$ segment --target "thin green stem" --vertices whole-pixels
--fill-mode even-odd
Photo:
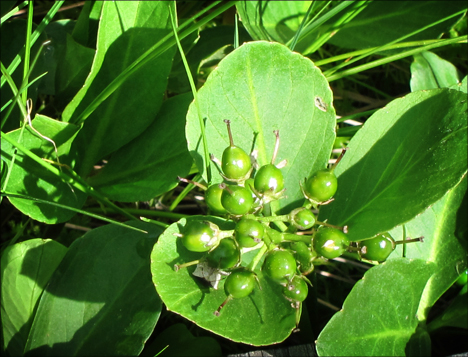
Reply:
[[[34,10],[33,5],[33,1],[29,1],[28,19],[26,33],[25,49],[25,53],[23,71],[23,84],[27,82],[29,73],[30,65],[31,36],[32,30],[33,14]],[[24,106],[27,100],[27,89],[22,94],[22,100]]]
[[[372,109],[372,110],[361,112],[353,114],[339,118],[335,121],[338,123],[340,123],[350,119],[360,118],[361,117],[371,115],[379,109]]]
[[[322,66],[326,64],[335,62],[343,60],[364,54],[379,48],[378,46],[370,48],[348,52],[347,53],[315,61],[314,64],[318,66]],[[400,49],[400,48],[424,46],[430,44],[442,41],[445,41],[442,39],[432,39],[434,40],[413,41],[394,44],[387,48],[387,50]]]
[[[88,118],[100,104],[110,96],[113,92],[117,90],[124,81],[137,70],[149,62],[163,53],[171,47],[176,44],[172,31],[159,41],[125,69],[110,83],[106,87],[102,92],[98,94],[90,104],[73,121],[73,123],[78,125]],[[179,40],[183,39],[222,13],[226,10],[234,5],[237,1],[229,1],[222,4],[219,8],[214,10],[207,16],[191,26],[186,30],[179,33]],[[178,29],[181,30],[194,22],[193,20],[210,10],[215,6],[221,2],[217,1],[208,6],[195,16],[182,24]]]
[[[41,22],[34,32],[32,33],[30,41],[30,47],[32,47],[40,36],[41,34],[60,8],[64,2],[64,0],[54,2],[51,8]],[[21,62],[21,57],[23,53],[25,53],[24,47],[15,57],[8,67],[7,70],[10,75],[13,73]],[[0,87],[4,87],[3,86],[6,80],[3,76],[0,83]]]
[[[170,207],[169,206],[169,211],[173,211],[178,205],[195,186],[193,183],[188,183],[188,184],[179,195],[172,203]],[[199,174],[198,174],[194,177],[193,181],[195,181],[195,182],[201,179],[201,175]]]
[[[5,140],[15,147],[31,159],[48,170],[61,179],[66,183],[70,184],[77,189],[94,197],[99,201],[115,209],[122,214],[128,218],[133,220],[137,220],[137,218],[131,215],[120,208],[110,201],[100,193],[90,186],[77,174],[73,170],[69,170],[70,176],[66,174],[52,165],[42,159],[33,153],[21,144],[17,142],[1,131],[1,138]]]
[[[418,53],[445,46],[458,43],[467,43],[468,36],[466,35],[451,39],[449,39],[435,43],[415,49],[406,51],[398,54],[380,59],[360,66],[357,66],[351,69],[336,73],[326,78],[329,82],[343,78],[347,76],[359,73],[369,69],[373,68],[407,57]]]
[[[190,68],[187,61],[182,47],[178,37],[176,20],[173,11],[173,7],[169,3],[169,9],[174,37],[178,47],[181,58],[185,68],[186,72],[191,88],[197,110],[202,138],[203,145],[204,151],[207,176],[207,181],[211,184],[211,176],[210,163],[211,163],[206,135],[205,127],[197,94],[197,89],[192,76]],[[175,8],[175,2],[174,5]]]
[[[373,49],[362,55],[352,59],[348,61],[343,62],[333,68],[324,72],[324,76],[329,77],[338,70],[353,63],[371,55],[372,54],[379,51],[383,51],[387,49],[392,45],[417,34],[423,31],[440,23],[448,20],[454,17],[462,15],[465,11],[465,9],[454,14],[448,16],[442,19],[432,23],[417,30],[391,41],[386,44]]]
[[[20,4],[1,17],[1,24],[2,24],[9,19],[21,9],[28,5],[28,1],[25,1]]]
[[[349,6],[353,4],[355,0],[351,1],[345,1],[341,3],[337,6],[329,11],[317,20],[315,21],[311,21],[305,28],[302,32],[302,34],[299,38],[299,42],[308,35],[331,18]],[[321,10],[315,17],[318,17],[322,11],[324,11],[331,1],[329,1]],[[292,39],[286,43],[286,46],[289,46]]]
[[[289,47],[291,51],[294,51],[294,49],[296,45],[300,35],[302,32],[305,24],[310,14],[313,10],[315,6],[316,2],[317,1],[312,1],[301,23],[292,40],[292,42],[290,46]]]
[[[140,209],[128,208],[120,209],[130,214],[138,216],[141,220],[144,218],[139,216],[158,217],[163,218],[167,218],[176,221],[180,220],[180,219],[189,217],[191,215],[182,214],[171,212],[156,210]],[[103,212],[102,208],[96,207],[90,207],[86,209],[89,212]],[[106,208],[106,212],[115,213],[122,213],[112,208]]]
[[[43,204],[47,204],[53,206],[68,210],[88,216],[97,219],[110,223],[134,230],[145,233],[149,233],[147,231],[139,229],[117,221],[101,216],[79,209],[60,204],[55,202],[49,201],[13,193],[3,192],[5,193],[1,193],[1,196],[11,197],[16,198],[30,200]]]

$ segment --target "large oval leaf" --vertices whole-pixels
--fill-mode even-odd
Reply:
[[[335,111],[332,105],[332,93],[327,81],[318,68],[308,59],[280,44],[260,41],[244,44],[224,58],[210,75],[198,94],[198,98],[191,105],[188,112],[186,133],[189,149],[194,157],[197,165],[204,178],[208,180],[203,141],[201,135],[199,113],[204,121],[209,153],[221,159],[224,149],[230,144],[224,119],[230,119],[235,144],[247,151],[258,149],[258,163],[263,166],[271,161],[275,143],[274,130],[279,130],[281,141],[276,162],[287,159],[289,163],[282,170],[285,180],[287,198],[280,201],[282,207],[292,204],[298,205],[298,200],[303,198],[299,185],[299,181],[327,165],[335,136]],[[211,165],[210,174],[213,182],[220,182],[221,178],[215,167]]]
[[[363,279],[356,284],[344,302],[342,310],[336,313],[319,335],[317,342],[318,356],[405,356],[405,347],[418,326],[417,311],[423,290],[435,267],[433,263],[429,263],[421,260],[410,260],[401,258],[393,260],[372,268],[364,275]]]
[[[130,2],[103,2],[95,55],[90,74],[81,89],[65,109],[63,113],[63,120],[74,123],[81,122],[81,116],[99,94],[110,89],[106,87],[124,70],[133,65],[136,60],[152,46],[169,33],[170,29],[168,1],[132,1]],[[82,150],[78,173],[83,177],[89,173],[96,162],[129,142],[144,131],[149,126],[162,103],[175,48],[165,52],[134,71],[128,79],[121,83],[117,89],[93,111],[85,121],[75,144],[78,150]]]
[[[194,220],[209,220],[215,223],[223,230],[234,229],[234,223],[214,217],[204,216],[194,216],[187,219],[183,219],[167,228],[154,247],[151,257],[151,269],[156,289],[168,309],[183,316],[204,328],[234,341],[255,345],[267,345],[280,342],[287,338],[295,326],[296,311],[291,306],[290,302],[283,297],[280,285],[265,278],[260,270],[261,264],[258,264],[255,271],[259,279],[262,290],[255,288],[253,294],[245,298],[231,300],[221,311],[220,316],[216,317],[214,313],[227,297],[224,288],[224,280],[221,281],[217,290],[211,287],[203,280],[192,275],[195,266],[183,268],[176,272],[173,265],[201,259],[202,254],[189,252],[173,234],[182,232],[187,221]]]
[[[113,225],[108,225],[92,230],[73,243],[49,282],[40,301],[28,339],[26,349],[30,355],[78,356],[89,355],[136,356],[142,351],[144,344],[152,332],[159,317],[161,309],[161,302],[154,290],[149,269],[150,252],[161,230],[157,225],[132,220],[129,225],[146,230],[148,234]]]
[[[403,98],[395,100],[369,118],[362,128],[350,141],[349,149],[335,171],[338,177],[338,191],[333,202],[321,208],[320,215],[321,220],[328,218],[329,222],[338,225],[349,225],[349,239],[356,241],[368,238],[408,221],[438,200],[451,188],[459,182],[467,169],[467,124],[466,117],[467,107],[466,94],[455,90],[445,89],[414,92]]]

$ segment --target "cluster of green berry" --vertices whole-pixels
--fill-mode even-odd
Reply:
[[[262,273],[274,282],[281,285],[284,297],[289,300],[299,316],[300,305],[306,299],[310,282],[306,276],[313,271],[314,266],[326,260],[338,257],[348,250],[357,250],[363,259],[382,261],[386,259],[397,243],[387,233],[362,242],[353,247],[347,236],[347,227],[339,227],[317,221],[312,209],[316,209],[321,205],[331,202],[337,190],[337,182],[334,169],[346,150],[344,150],[332,168],[320,170],[300,184],[305,200],[303,206],[295,209],[285,215],[270,215],[269,206],[271,202],[282,198],[285,190],[283,176],[281,169],[287,163],[274,164],[279,148],[279,131],[274,131],[276,139],[271,162],[261,167],[257,167],[255,158],[234,144],[229,121],[226,120],[230,144],[224,151],[220,162],[212,154],[211,159],[216,165],[225,182],[205,187],[199,183],[191,182],[206,190],[205,197],[206,203],[211,213],[223,216],[235,222],[235,229],[226,231],[220,230],[218,226],[209,221],[192,220],[187,223],[179,236],[185,248],[191,251],[206,253],[201,259],[175,266],[177,270],[190,265],[198,265],[193,275],[201,277],[210,282],[216,290],[221,279],[225,276],[224,287],[227,297],[214,314],[218,315],[227,302],[234,298],[242,298],[251,294],[257,284],[261,290],[261,284],[254,270],[263,258]],[[243,254],[253,250],[258,250],[258,258],[245,266],[241,266]]]

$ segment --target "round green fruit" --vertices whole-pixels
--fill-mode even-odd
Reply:
[[[324,202],[330,200],[335,194],[337,190],[337,179],[333,171],[325,169],[317,172],[313,175],[306,181],[304,186],[304,190],[308,198],[316,202]]]
[[[272,164],[268,164],[261,167],[255,175],[254,184],[255,189],[260,193],[277,193],[281,191],[284,187],[284,179],[281,170]]]
[[[266,255],[265,260],[263,264],[262,270],[267,276],[276,281],[280,283],[285,283],[292,277],[296,274],[296,261],[293,255],[289,251],[285,250],[273,250]]]
[[[235,215],[242,215],[246,214],[250,211],[252,207],[254,202],[250,190],[240,186],[226,186],[222,193],[221,197],[221,201],[222,205],[230,214]]]
[[[254,288],[256,283],[255,278],[255,274],[251,271],[242,268],[234,271],[226,278],[225,282],[224,287],[226,294],[235,298],[242,298],[247,296],[251,294]]]
[[[295,210],[291,212],[292,216],[293,224],[298,228],[304,230],[309,229],[315,224],[316,220],[315,216],[311,210],[304,207]]]
[[[358,242],[359,253],[361,258],[373,261],[378,261],[380,262],[385,261],[395,248],[395,241],[388,232],[380,234],[373,238]]]
[[[349,240],[345,233],[340,230],[334,228],[328,227],[320,227],[315,234],[312,241],[313,243],[313,247],[317,254],[322,256],[328,259],[332,259],[340,256],[348,249],[349,245]]]
[[[217,242],[216,238],[217,234],[216,226],[210,222],[204,221],[189,221],[184,228],[184,232],[181,238],[184,246],[189,250],[195,252],[205,252],[210,250]]]
[[[286,286],[283,290],[283,294],[290,300],[297,302],[303,302],[306,298],[308,294],[308,288],[307,284],[304,279],[296,275],[292,280],[288,282]]]
[[[225,214],[227,213],[226,209],[222,206],[221,200],[221,196],[223,192],[223,191],[219,186],[218,184],[212,184],[205,193],[205,200],[207,205],[212,212],[216,214]]]
[[[264,233],[264,226],[259,222],[255,220],[251,219],[243,218],[237,224],[235,228],[235,237],[240,247],[252,247],[256,245],[263,239]]]
[[[222,170],[224,174],[227,178],[236,180],[244,178],[247,175],[251,168],[251,162],[250,158],[243,149],[236,146],[228,146],[224,151],[222,157]]]
[[[239,248],[234,239],[229,238],[225,238],[220,241],[218,246],[212,251],[208,254],[207,259],[211,265],[219,269],[227,269],[232,268],[237,265],[240,260],[240,252]]]

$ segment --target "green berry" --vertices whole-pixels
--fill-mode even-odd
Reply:
[[[329,200],[333,197],[337,190],[337,179],[333,171],[325,169],[317,172],[313,175],[306,181],[304,186],[304,190],[308,198],[316,202],[324,202]]]
[[[210,222],[206,221],[191,221],[186,224],[181,240],[183,244],[188,250],[196,252],[205,252],[210,250],[217,242],[217,226]]]
[[[235,180],[244,178],[247,175],[251,168],[251,161],[249,156],[241,148],[234,146],[230,146],[225,149],[222,156],[222,169],[225,176],[230,179],[235,179]]]
[[[235,215],[242,215],[246,214],[250,211],[252,207],[254,202],[250,191],[244,187],[238,186],[226,186],[223,191],[221,198],[221,202],[223,206],[230,214]]]
[[[304,207],[301,207],[291,212],[293,223],[297,228],[304,230],[309,229],[315,224],[316,220],[315,216],[311,210]]]
[[[235,237],[240,247],[252,247],[258,244],[263,238],[265,230],[263,224],[255,220],[243,218],[237,224],[235,228]]]
[[[459,286],[467,285],[468,277],[468,270],[466,270],[466,271],[460,274],[456,282]]]
[[[283,290],[283,294],[290,300],[297,302],[302,302],[306,299],[308,292],[308,288],[307,284],[304,279],[299,276],[294,276],[292,280],[288,282],[286,286]]]
[[[395,241],[388,232],[377,235],[376,237],[362,241],[358,242],[359,253],[362,258],[373,261],[385,261],[395,248]]]
[[[225,238],[220,241],[218,246],[212,251],[208,254],[207,259],[211,266],[213,266],[219,269],[228,269],[233,267],[239,263],[240,259],[240,251],[238,246],[234,240],[230,238]]]
[[[226,278],[224,286],[225,291],[228,296],[232,296],[234,298],[242,298],[247,296],[251,294],[256,284],[255,279],[255,274],[251,271],[242,268],[233,272]]]
[[[332,259],[342,255],[349,247],[349,242],[348,238],[345,233],[340,230],[334,228],[328,227],[320,227],[315,234],[312,241],[314,250],[320,255],[328,259]]]
[[[280,283],[286,283],[289,279],[295,275],[296,271],[296,261],[293,255],[289,251],[285,250],[273,250],[266,255],[264,263],[262,269],[265,274],[272,279]]]
[[[311,250],[304,242],[292,242],[289,246],[291,251],[293,251],[295,258],[299,265],[298,264],[299,269],[303,275],[306,275],[313,271],[314,267],[312,263],[313,259],[315,258],[315,254]]]
[[[219,186],[218,184],[213,184],[215,185],[211,185],[205,193],[205,200],[207,205],[213,213],[218,214],[225,214],[227,213],[226,209],[222,206],[221,200],[221,196],[223,192],[223,191]]]
[[[254,185],[255,189],[260,193],[266,193],[268,192],[273,193],[277,193],[281,191],[284,187],[284,179],[281,170],[272,164],[268,164],[261,167],[258,171],[255,176]]]

